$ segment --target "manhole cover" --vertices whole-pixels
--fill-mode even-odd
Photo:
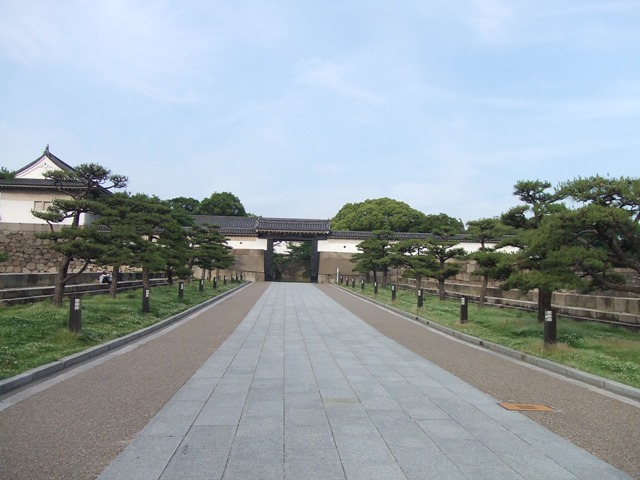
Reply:
[[[507,410],[514,411],[532,411],[551,412],[556,411],[552,408],[542,404],[525,404],[511,403],[504,402],[498,404]]]

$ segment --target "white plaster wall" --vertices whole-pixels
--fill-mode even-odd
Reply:
[[[351,254],[355,253],[359,253],[357,246],[362,240],[336,239],[330,239],[326,240],[320,240],[318,243],[318,252],[343,253],[347,253]],[[481,243],[465,242],[466,243],[461,243],[455,246],[457,248],[462,248],[468,253],[475,252],[481,248]],[[516,249],[512,247],[507,247],[500,250],[502,251],[511,252],[516,251]],[[486,243],[486,247],[492,247],[496,245]]]
[[[227,244],[234,249],[243,249],[262,250],[267,251],[267,239],[262,239],[255,237],[237,237],[227,237]]]
[[[318,240],[318,252],[345,253],[350,253],[348,254],[358,253],[357,245],[362,241],[360,240],[338,239],[329,239],[325,240]]]
[[[3,192],[0,198],[0,222],[7,223],[40,224],[47,224],[45,221],[34,216],[31,212],[34,207],[34,201],[51,201],[53,198],[51,193],[32,191],[27,192]],[[83,213],[81,219],[81,224],[86,224],[85,222],[91,219]],[[72,219],[67,219],[60,224],[70,224]]]
[[[55,170],[61,170],[52,162],[48,158],[44,157],[37,162],[28,169],[15,176],[18,178],[40,179],[45,178],[43,174],[48,171]]]

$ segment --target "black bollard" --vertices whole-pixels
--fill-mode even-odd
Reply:
[[[214,277],[213,280],[213,288],[216,289],[217,289],[217,277]]]
[[[199,291],[202,292],[204,291],[204,281],[202,278],[199,282]]]
[[[374,283],[374,294],[377,295],[378,293],[378,285],[377,281],[375,282]]]
[[[70,297],[70,307],[68,327],[70,331],[75,332],[80,332],[82,324],[82,320],[81,301],[79,297]]]
[[[364,279],[361,279],[361,290],[364,291],[365,285]]]
[[[352,281],[352,289],[355,288],[355,278],[353,278]]]
[[[149,313],[150,311],[150,289],[146,288],[143,289],[142,308],[142,313]]]
[[[417,306],[418,308],[422,308],[423,306],[423,291],[422,289],[418,289],[417,296]]]
[[[223,277],[223,284],[226,285],[227,285],[227,279],[225,274]]]
[[[463,296],[461,297],[460,310],[460,323],[466,323],[468,320],[468,301],[467,297]]]
[[[556,344],[557,340],[557,311],[554,309],[545,311],[544,334],[544,341],[545,345],[552,345]]]
[[[179,286],[178,293],[179,299],[182,300],[184,296],[184,282],[179,282]]]
[[[396,291],[397,287],[396,284],[392,284],[392,288],[391,297],[392,302],[395,302],[396,300]]]

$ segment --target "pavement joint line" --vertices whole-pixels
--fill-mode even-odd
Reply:
[[[226,299],[252,283],[248,282],[235,288],[203,302],[173,316],[167,318],[145,328],[66,357],[0,381],[0,396],[3,396],[12,390],[26,386],[36,381],[46,379],[87,361],[100,357],[121,347],[156,333],[169,331],[167,327],[176,326],[182,320],[188,320],[195,314],[217,302]],[[7,407],[4,401],[0,400],[0,411]]]
[[[530,367],[536,367],[540,370],[567,380],[576,382],[591,390],[615,396],[622,400],[640,407],[640,389],[617,382],[585,372],[554,362],[528,354],[485,340],[462,333],[432,321],[417,316],[363,295],[332,285],[332,287],[361,299],[393,313],[403,318],[417,323],[438,333],[443,334],[453,339],[490,353],[496,354]]]

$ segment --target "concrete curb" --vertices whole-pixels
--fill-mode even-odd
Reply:
[[[167,318],[145,328],[105,343],[68,356],[17,375],[0,381],[0,395],[9,391],[54,374],[68,368],[118,348],[164,328],[197,312],[249,285],[248,282],[175,315]]]
[[[602,389],[606,391],[632,399],[640,402],[640,389],[591,374],[548,360],[518,351],[498,344],[465,334],[439,324],[417,316],[352,291],[332,285],[333,287],[383,308],[403,317],[429,327],[440,332],[460,340],[526,363],[543,369]]]

